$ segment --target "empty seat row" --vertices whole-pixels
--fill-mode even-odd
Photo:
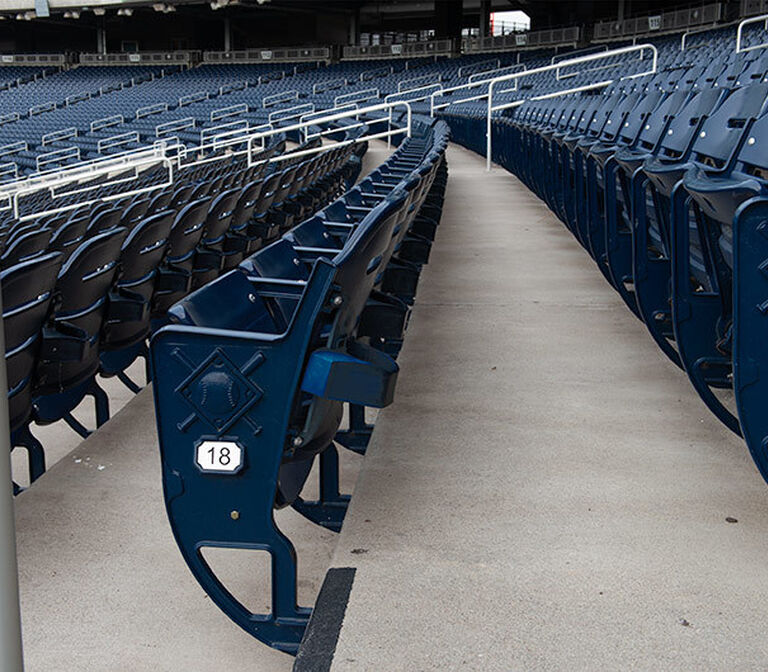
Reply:
[[[5,250],[0,258],[11,415],[12,443],[29,451],[30,481],[40,476],[45,467],[43,448],[30,432],[30,423],[48,424],[62,419],[84,436],[90,432],[70,414],[88,396],[95,398],[97,427],[109,418],[108,400],[96,376],[117,376],[134,391],[140,389],[124,372],[139,357],[145,357],[149,333],[166,322],[166,309],[180,298],[239,264],[245,257],[288,230],[290,226],[339,196],[355,182],[361,163],[352,145],[337,145],[304,159],[281,163],[273,150],[263,154],[265,160],[252,166],[223,157],[219,163],[206,164],[205,178],[194,168],[171,187],[123,199],[107,201],[24,222],[6,222]],[[222,167],[230,172],[213,177]]]
[[[422,119],[389,159],[347,193],[169,309],[170,324],[155,333],[151,342],[152,375],[167,510],[179,547],[192,572],[215,603],[246,631],[279,650],[296,653],[311,610],[297,606],[295,547],[275,525],[273,509],[291,506],[310,520],[330,530],[340,530],[349,497],[339,492],[338,453],[333,441],[363,453],[372,427],[364,422],[364,407],[382,408],[392,402],[398,368],[394,358],[400,348],[421,267],[426,263],[440,216],[446,177],[445,150],[448,138],[447,124]],[[268,550],[272,559],[271,614],[256,614],[234,597],[203,558],[203,546]],[[301,496],[314,461],[319,463],[320,497],[312,502]],[[349,404],[350,426],[340,430],[344,405]]]
[[[765,58],[759,51],[747,54],[729,76],[717,75],[723,65],[669,69],[652,82],[616,83],[597,95],[574,95],[523,104],[511,114],[493,120],[493,159],[520,177],[566,225],[669,359],[684,371],[706,405],[729,429],[743,436],[761,473],[768,481],[768,415],[765,411],[768,381],[761,373],[768,364],[768,352],[764,345],[766,298],[768,162],[764,149],[768,139],[768,83],[764,82]],[[459,142],[483,152],[485,119],[449,111],[446,115]],[[671,86],[657,86],[661,78]]]

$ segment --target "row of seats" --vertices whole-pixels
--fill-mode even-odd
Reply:
[[[249,167],[244,157],[226,158],[181,172],[171,186],[127,198],[105,201],[96,193],[95,203],[29,221],[6,221],[3,227],[3,252],[0,259],[12,443],[28,450],[31,482],[45,470],[44,449],[30,431],[30,423],[47,424],[63,419],[84,437],[90,432],[70,414],[89,395],[95,400],[97,427],[109,418],[108,400],[96,376],[116,376],[135,392],[139,389],[124,372],[139,357],[145,357],[149,334],[167,321],[166,310],[183,296],[238,265],[246,257],[346,191],[355,182],[361,166],[359,154],[366,146],[338,145],[319,151],[305,158],[280,161],[283,141],[255,158],[262,159]]]
[[[243,629],[279,650],[296,653],[311,610],[297,606],[297,560],[294,546],[275,525],[273,509],[291,506],[311,521],[338,532],[350,497],[339,492],[338,453],[333,441],[363,453],[372,427],[364,419],[365,406],[381,408],[392,402],[398,369],[395,359],[403,338],[421,267],[426,263],[440,217],[447,174],[445,155],[449,132],[446,123],[422,119],[414,124],[413,137],[404,140],[388,160],[350,191],[245,260],[239,266],[184,298],[169,310],[171,324],[154,333],[151,343],[152,374],[167,513],[185,561],[213,601]],[[202,556],[203,547],[268,550],[272,559],[271,613],[258,615],[234,597]],[[319,462],[320,498],[310,502],[300,496],[315,461]],[[350,427],[340,430],[345,403],[349,405]]]
[[[491,75],[550,64],[551,49],[518,53],[480,54],[456,58],[380,61],[374,69],[368,62],[344,62],[321,66],[316,63],[282,64],[205,64],[189,69],[152,70],[143,66],[81,67],[51,76],[46,87],[37,82],[21,87],[23,93],[0,92],[0,111],[20,107],[15,97],[23,96],[23,112],[34,103],[72,101],[67,107],[48,110],[43,104],[38,113],[5,125],[4,161],[15,163],[23,174],[146,146],[161,137],[174,137],[189,146],[200,143],[202,132],[226,124],[248,124],[252,127],[273,123],[269,114],[302,114],[290,111],[298,105],[329,110],[341,94],[375,100],[400,91],[423,86],[450,88],[467,83],[473,75],[482,79]],[[698,86],[733,87],[742,78],[763,77],[768,66],[757,50],[735,53],[735,28],[731,26],[690,36],[687,49],[680,50],[680,35],[654,37],[662,70],[696,64],[707,70],[698,80]],[[606,56],[598,62],[564,67],[561,73],[541,72],[522,79],[515,91],[503,86],[496,88],[496,102],[514,102],[522,92],[545,94],[570,86],[586,85],[620,70],[625,78],[649,69],[651,52]],[[449,103],[486,93],[487,83],[438,97],[437,103]],[[762,25],[750,25],[743,31],[742,44],[755,46],[766,41]],[[421,98],[429,92],[403,95],[415,99],[414,110],[424,112],[430,106]],[[466,103],[462,111],[484,112],[484,99]],[[712,56],[704,66],[700,57],[703,52]],[[559,52],[561,63],[568,58],[567,50]],[[612,48],[630,45],[615,42]]]
[[[764,412],[768,381],[761,373],[767,365],[764,343],[766,303],[768,160],[762,146],[768,141],[768,83],[764,82],[767,62],[759,49],[719,62],[667,68],[652,78],[616,82],[597,95],[574,95],[523,104],[511,114],[493,120],[493,160],[517,175],[548,204],[592,257],[598,267],[670,360],[683,369],[706,405],[730,430],[743,435],[760,471],[768,481],[768,415]],[[485,153],[485,119],[449,111],[446,116],[458,141],[480,152]]]
[[[438,80],[445,86],[466,82],[478,57],[468,56],[461,59],[395,61],[385,62],[373,71],[372,79],[364,77],[371,72],[370,63],[344,62],[321,67],[298,67],[305,64],[203,65],[183,71],[164,71],[164,77],[156,76],[138,86],[125,87],[123,80],[131,73],[131,68],[113,67],[111,77],[106,76],[103,68],[80,67],[56,77],[48,94],[59,96],[58,91],[76,91],[75,99],[68,106],[47,110],[4,125],[5,140],[0,150],[3,162],[13,162],[23,174],[66,166],[85,160],[145,147],[162,138],[173,138],[189,146],[198,146],[204,133],[210,138],[217,126],[230,131],[247,124],[253,127],[293,123],[306,111],[334,108],[336,97],[347,94],[357,98],[360,91],[367,91],[374,102],[399,90]],[[503,54],[493,64],[514,61],[514,54]],[[75,76],[85,83],[74,88],[72,81]],[[534,53],[532,62],[538,63],[541,56]],[[98,96],[90,92],[104,90]]]

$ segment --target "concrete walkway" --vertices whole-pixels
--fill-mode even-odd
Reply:
[[[573,238],[536,197],[500,167],[487,175],[481,157],[453,146],[448,155],[450,178],[438,240],[422,280],[404,349],[395,405],[381,412],[332,565],[358,568],[332,668],[336,672],[371,670],[755,670],[768,668],[768,488],[753,466],[744,444],[710,416],[682,373],[666,360]]]

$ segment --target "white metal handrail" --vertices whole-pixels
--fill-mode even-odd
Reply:
[[[18,178],[18,165],[14,163],[2,163],[0,166],[0,180],[2,180],[8,176],[12,176],[14,180]]]
[[[444,108],[454,104],[469,102],[486,99],[488,95],[487,91],[467,97],[441,104],[435,104],[435,98],[458,91],[477,89],[493,81],[493,78],[455,86],[444,88],[433,93],[430,98],[430,116],[434,116],[435,110]],[[497,93],[513,92],[517,90],[517,78],[512,81],[512,88]]]
[[[506,75],[495,78],[489,82],[487,98],[486,135],[486,167],[489,171],[491,167],[492,137],[492,113],[497,110],[510,109],[502,106],[495,108],[493,104],[494,89],[497,84],[547,72],[555,71],[559,72],[560,68],[591,62],[602,59],[650,49],[653,55],[650,68],[645,72],[635,74],[630,77],[636,77],[656,73],[658,61],[658,52],[654,45],[646,43],[641,45],[635,45],[589,55],[558,63],[531,69],[524,72]],[[555,94],[564,95],[577,92],[574,89],[567,89],[560,92],[552,92],[552,98]],[[614,65],[619,66],[624,64],[617,61]],[[581,86],[576,89],[584,90]]]
[[[248,88],[248,81],[244,79],[243,81],[234,83],[226,84],[219,87],[218,91],[219,95],[224,95],[233,91],[243,90]]]
[[[36,166],[38,172],[42,170],[44,166],[53,165],[51,164],[61,165],[62,162],[69,161],[73,159],[79,161],[80,159],[80,151],[79,147],[69,147],[63,149],[41,154],[36,157]]]
[[[339,88],[348,84],[348,80],[344,77],[317,82],[313,85],[312,92],[314,94]]]
[[[211,139],[216,137],[222,134],[226,131],[231,131],[236,130],[240,131],[249,129],[249,120],[241,119],[234,121],[225,123],[212,127],[202,128],[200,132],[200,144],[203,145]]]
[[[91,99],[91,92],[83,92],[85,93],[73,94],[65,98],[65,106],[67,107],[74,103],[83,101]]]
[[[299,92],[296,90],[290,90],[264,97],[262,100],[262,107],[266,108],[270,106],[299,99]]]
[[[209,93],[206,91],[200,91],[193,93],[182,96],[178,100],[178,107],[183,107],[187,105],[209,99]]]
[[[370,88],[354,92],[339,95],[334,98],[334,106],[350,103],[356,103],[365,102],[376,98],[380,98],[380,88]]]
[[[196,124],[196,119],[193,117],[189,117],[167,122],[160,124],[155,127],[155,136],[160,137],[164,134],[189,128],[195,128]]]
[[[81,206],[150,192],[173,184],[175,166],[182,167],[182,159],[187,153],[201,151],[203,147],[186,148],[176,140],[172,145],[167,139],[156,140],[152,148],[134,150],[58,168],[43,170],[44,167],[65,159],[64,151],[71,151],[70,161],[80,149],[59,150],[56,157],[44,157],[38,173],[0,185],[0,198],[12,203],[13,216],[23,222],[42,216],[68,211]],[[264,144],[266,138],[294,130],[300,131],[316,124],[326,124],[343,119],[384,110],[390,112],[390,118],[377,119],[370,123],[388,123],[388,130],[343,141],[336,146],[380,138],[391,140],[392,136],[399,134],[410,136],[412,124],[411,106],[406,100],[341,111],[331,111],[327,115],[279,129],[260,127],[222,133],[213,140],[217,149],[245,144],[250,166],[265,160],[254,156],[257,142]],[[167,170],[167,179],[134,189],[75,203],[20,215],[20,200],[30,194],[48,190],[52,199],[89,192],[109,186],[131,183],[145,167],[162,166]],[[399,106],[406,110],[406,123],[404,127],[391,128],[391,111]],[[280,161],[328,150],[326,146],[288,153],[268,160]],[[220,160],[231,154],[223,154],[208,160]],[[365,125],[361,123],[345,127],[344,130]],[[174,150],[179,152],[174,159],[169,155]],[[125,171],[133,171],[133,176],[125,177]],[[75,189],[70,188],[62,193],[62,189],[75,185]],[[25,148],[27,143],[15,143]],[[97,179],[101,177],[106,178],[103,182]]]
[[[29,116],[35,116],[43,112],[55,110],[57,106],[55,102],[51,101],[33,106],[28,109]]]
[[[458,69],[457,76],[460,78],[464,76],[464,70],[473,69],[473,72],[469,74],[482,74],[488,71],[478,70],[476,68],[495,63],[495,65],[490,70],[498,69],[502,61],[498,58],[485,61],[475,63],[462,66]]]
[[[359,105],[356,103],[347,103],[342,105],[331,108],[326,108],[317,110],[303,114],[298,118],[300,122],[317,119],[336,111],[340,111],[344,108],[349,108],[358,109]]]
[[[236,104],[226,107],[212,110],[209,117],[211,122],[230,117],[248,113],[249,109],[247,103],[239,103],[241,104]]]
[[[304,114],[299,117],[299,122],[312,121],[323,118],[325,116],[334,112],[341,111],[346,108],[349,109],[359,109],[359,103],[347,103],[342,105],[313,111]],[[307,126],[304,133],[304,140],[307,141],[310,137],[314,137],[314,135],[310,136],[309,132],[311,127]],[[337,129],[330,129],[330,132],[337,132],[341,129],[335,128]],[[354,117],[356,120],[359,119],[359,115]]]
[[[411,137],[412,129],[412,109],[410,103],[406,101],[396,101],[391,103],[387,102],[355,110],[334,113],[322,118],[307,122],[303,122],[278,129],[253,134],[248,137],[248,163],[249,167],[260,164],[266,161],[275,162],[326,151],[328,147],[322,146],[306,150],[300,150],[268,159],[253,159],[253,148],[262,149],[267,138],[280,133],[284,133],[296,130],[300,132],[308,126],[325,124],[355,116],[359,114],[364,115],[380,111],[390,111],[397,107],[404,107],[406,111],[406,126],[402,128],[390,128],[386,131],[339,142],[336,146],[341,146],[385,137],[389,139],[394,135],[401,134]],[[260,147],[254,147],[257,141],[261,142]]]
[[[681,41],[680,52],[685,51],[687,44],[687,38],[693,35],[702,33],[707,32],[713,29],[712,25],[707,27],[689,30],[684,33],[681,37]]]
[[[20,191],[13,194],[12,199],[14,215],[18,221],[23,222],[42,217],[59,214],[100,202],[108,202],[147,193],[172,186],[173,182],[173,161],[165,157],[165,159],[148,159],[142,162],[133,164],[128,168],[132,171],[132,175],[117,177],[104,182],[93,183],[81,188],[60,193],[56,191],[57,186],[48,186],[50,196],[52,200],[75,195],[83,194],[105,188],[134,182],[144,168],[161,165],[167,169],[167,179],[147,186],[120,192],[106,196],[100,196],[71,204],[52,208],[42,211],[36,211],[20,214],[19,202],[22,198],[30,193],[36,193],[42,189],[37,188],[30,191]]]
[[[268,116],[268,123],[272,124],[278,121],[282,121],[299,117],[304,113],[308,112],[312,112],[316,109],[314,103],[307,103],[285,108],[271,112]]]
[[[152,148],[144,148],[106,157],[100,157],[61,168],[44,171],[22,177],[18,181],[0,186],[0,194],[42,185],[46,186],[51,183],[79,181],[87,178],[94,173],[115,171],[130,163],[135,159],[145,159],[148,154],[157,158],[161,155],[165,156],[165,150],[168,145],[167,140],[158,140]]]
[[[477,83],[482,83],[483,81],[487,81],[491,78],[507,72],[518,72],[525,71],[528,67],[524,64],[519,63],[498,68],[494,70],[481,72],[470,75],[468,79],[468,84]]]
[[[73,137],[77,137],[78,133],[78,129],[75,127],[70,127],[68,128],[62,129],[45,134],[41,138],[41,145],[46,146],[56,141],[68,139]]]
[[[119,114],[95,120],[90,123],[90,131],[92,132],[116,125],[124,123],[124,116]]]
[[[576,77],[580,75],[598,71],[603,70],[610,69],[616,67],[616,63],[607,63],[607,64],[596,66],[583,71],[578,71],[570,73],[558,74],[559,75],[555,78],[559,81]]]
[[[137,143],[140,142],[140,137],[138,131],[130,131],[99,140],[97,143],[97,152],[101,154],[103,150],[128,144],[133,142]]]
[[[603,44],[590,47],[580,50],[573,51],[560,54],[556,54],[552,56],[550,63],[554,64],[559,60],[569,60],[577,57],[605,51],[609,50],[607,44]]]
[[[1,146],[0,147],[0,157],[15,154],[24,151],[28,151],[28,143],[25,141],[19,141]]]
[[[162,140],[156,142],[152,148],[146,148],[100,158],[54,169],[42,170],[37,173],[8,183],[0,184],[0,197],[12,202],[13,216],[21,221],[25,221],[42,216],[63,212],[102,200],[113,200],[171,185],[173,177],[172,160],[166,155],[176,147]],[[26,195],[48,190],[53,198],[85,192],[125,182],[123,178],[91,184],[98,177],[109,177],[126,170],[133,170],[137,173],[142,169],[152,165],[163,165],[168,168],[171,179],[160,185],[154,185],[95,199],[86,203],[79,203],[62,206],[42,212],[34,212],[19,216],[19,200]],[[90,183],[84,189],[68,191],[64,194],[55,194],[57,189],[81,182]]]
[[[572,77],[581,74],[585,74],[594,71],[614,67],[618,64],[614,62],[605,65],[562,75],[560,69],[576,65],[634,52],[639,54],[638,60],[644,60],[644,51],[649,50],[652,54],[652,70],[655,74],[657,67],[658,55],[658,51],[654,44],[646,43],[639,45],[635,45],[605,52],[585,56],[555,64],[556,80]],[[640,74],[650,74],[646,72]]]
[[[391,124],[391,120],[388,115],[379,118],[363,121],[357,121],[352,124],[346,125],[342,127],[333,127],[310,132],[309,128],[305,129],[305,140],[307,141],[317,137],[322,137],[343,131],[347,131],[357,128],[366,127],[370,127],[376,124]]]
[[[764,22],[768,27],[768,14],[764,14],[759,16],[748,18],[741,21],[738,25],[736,39],[735,53],[739,53],[754,50],[768,46],[768,41],[757,45],[742,48],[741,43],[742,42],[743,28],[747,25],[754,23]]]
[[[408,121],[406,129],[391,129],[391,118],[384,117],[369,123],[382,123],[387,122],[390,126],[387,131],[378,134],[365,136],[336,144],[345,144],[386,137],[390,142],[392,136],[408,131],[411,126],[410,103],[402,102],[388,103],[340,112],[330,110],[326,115],[310,121],[306,121],[286,127],[275,128],[270,125],[264,125],[244,130],[237,129],[227,132],[223,132],[197,147],[180,146],[177,164],[178,168],[187,168],[221,160],[222,158],[245,155],[251,156],[253,149],[251,138],[261,139],[262,145],[259,149],[263,149],[264,138],[295,130],[301,132],[309,127],[334,121],[380,110],[390,110],[399,106],[405,107],[408,112]],[[308,150],[302,150],[285,154],[270,159],[270,161],[278,161],[328,150],[327,146]],[[225,154],[205,157],[205,152],[211,149],[215,151],[227,150]],[[365,124],[357,124],[334,130],[337,132]],[[189,156],[197,157],[190,161],[184,161]],[[245,149],[237,149],[245,143]],[[2,193],[0,188],[0,198]]]
[[[419,77],[398,81],[398,93],[405,92],[403,87],[407,85],[411,85],[416,82],[422,83],[417,87],[412,86],[408,91],[420,88],[426,84],[437,84],[442,82],[442,73],[432,73],[427,75],[423,75]],[[435,82],[426,82],[423,80],[432,80],[436,78]]]
[[[359,76],[359,82],[370,81],[376,78],[381,77],[385,77],[389,75],[394,73],[394,66],[381,66],[381,67],[361,72]]]
[[[428,99],[437,90],[443,90],[442,84],[436,83],[424,86],[402,91],[395,92],[387,95],[384,100],[386,102],[391,102],[397,100],[407,100],[402,96],[408,96],[408,102],[416,102]],[[413,94],[417,94],[416,97],[409,97]]]
[[[614,80],[605,80],[575,87],[562,91],[557,91],[532,97],[522,101],[514,101],[515,103],[534,102],[545,100],[566,95],[588,91],[606,87],[613,83]],[[496,109],[509,109],[502,105],[495,108]]]
[[[135,114],[137,119],[138,119],[155,114],[157,114],[168,111],[169,107],[167,103],[157,103],[152,105],[142,107],[137,109]]]
[[[257,82],[259,85],[275,81],[279,81],[286,78],[287,74],[283,71],[279,71],[277,72],[273,72],[261,75],[257,78]]]
[[[247,155],[247,140],[251,134],[264,130],[270,130],[274,127],[269,124],[264,124],[253,127],[249,126],[225,130],[207,139],[201,145],[188,147],[184,145],[180,146],[177,157],[177,168],[185,169],[216,162],[226,158]],[[226,154],[216,154],[223,149],[227,149]],[[212,150],[212,155],[205,154]],[[193,160],[187,160],[190,156]],[[238,149],[239,145],[243,149]]]
[[[4,125],[4,124],[19,120],[20,116],[18,112],[14,112],[0,115],[0,125]]]
[[[101,86],[99,89],[99,95],[102,95],[116,91],[123,90],[125,87],[124,83],[120,82]]]

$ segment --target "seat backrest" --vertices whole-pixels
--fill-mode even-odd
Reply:
[[[758,117],[764,109],[768,93],[768,83],[757,83],[735,89],[709,116],[704,122],[693,146],[693,160],[706,165],[720,168],[729,160],[752,121]]]
[[[142,199],[133,201],[123,212],[121,219],[121,225],[129,227],[142,219],[148,210],[150,200],[147,198],[140,198]]]
[[[262,190],[263,180],[255,180],[244,186],[239,196],[232,215],[231,227],[234,229],[239,229],[246,225],[252,216]]]
[[[229,228],[233,211],[236,205],[240,193],[240,189],[229,189],[216,196],[211,203],[204,227],[203,242],[207,244],[213,244],[222,240],[224,235]]]
[[[718,89],[704,89],[694,94],[676,114],[670,123],[661,141],[659,151],[660,156],[670,158],[674,160],[682,158],[687,152],[697,134],[702,121],[708,117],[722,99],[726,92]]]
[[[652,116],[665,98],[665,94],[658,90],[654,90],[641,97],[637,103],[629,111],[620,127],[616,132],[617,143],[626,145],[633,144],[638,137],[646,124],[646,120]]]
[[[202,236],[211,199],[204,197],[190,203],[182,208],[175,217],[168,240],[168,245],[166,255],[166,260],[171,263],[178,263],[190,257]]]
[[[48,246],[49,250],[62,252],[65,258],[72,252],[85,236],[90,222],[89,216],[85,215],[76,219],[67,221],[54,231]]]
[[[38,255],[43,254],[46,250],[52,234],[52,231],[48,229],[37,229],[39,230],[26,232],[14,238],[6,248],[0,260],[0,266],[7,268],[20,262]]]
[[[2,292],[5,353],[8,386],[10,427],[12,432],[28,418],[31,408],[29,388],[39,350],[41,331],[49,311],[57,276],[62,262],[62,255],[57,252],[51,252],[13,266],[0,273],[0,285]]]
[[[157,268],[165,253],[169,236],[175,215],[174,210],[168,210],[145,218],[128,233],[123,243],[119,260],[119,267],[117,282],[118,287],[130,287],[135,289],[136,285],[143,282],[156,273]]]
[[[147,212],[158,212],[167,208],[171,202],[173,196],[170,187],[166,187],[151,197],[147,210]]]
[[[92,217],[87,230],[88,235],[96,234],[104,232],[119,226],[121,221],[123,212],[121,208],[111,208],[102,211]]]
[[[334,332],[330,337],[329,347],[337,347],[336,341],[345,339],[354,333],[354,328],[364,305],[379,275],[388,262],[387,254],[391,254],[394,230],[407,201],[407,194],[397,189],[370,212],[355,230],[345,244],[344,248],[333,260],[338,269],[335,275],[334,282],[345,301],[334,322]]]
[[[666,130],[674,117],[679,113],[691,96],[691,92],[687,90],[678,90],[665,96],[653,111],[646,116],[639,131],[636,143],[639,149],[650,151],[657,147],[664,136]]]
[[[92,336],[98,336],[103,316],[103,306],[117,271],[121,246],[128,232],[124,227],[120,227],[96,235],[81,243],[61,268],[56,284],[55,293],[54,320],[63,320],[69,322],[82,329]]]
[[[253,216],[257,218],[263,217],[273,204],[277,189],[281,180],[281,173],[277,172],[270,174],[264,178],[261,192],[259,200],[254,210]]]
[[[172,209],[179,209],[188,203],[192,194],[197,186],[194,185],[186,185],[178,188],[174,191],[168,202],[169,207]]]

